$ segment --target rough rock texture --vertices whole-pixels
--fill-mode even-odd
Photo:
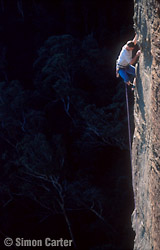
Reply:
[[[134,15],[135,31],[137,31],[139,43],[142,53],[139,60],[137,71],[137,89],[135,92],[134,117],[135,121],[135,129],[132,147],[133,163],[133,184],[135,200],[135,209],[133,214],[132,223],[134,229],[136,233],[135,240],[134,249],[139,250],[160,250],[160,1],[156,0],[135,0],[134,3],[135,10],[134,11]]]

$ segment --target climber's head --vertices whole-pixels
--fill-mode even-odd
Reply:
[[[133,50],[135,47],[135,45],[133,41],[128,41],[126,45],[128,46],[126,46],[127,50]]]

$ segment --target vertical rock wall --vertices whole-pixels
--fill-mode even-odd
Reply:
[[[135,92],[134,117],[135,121],[135,129],[132,147],[133,163],[133,183],[135,199],[135,209],[133,214],[132,223],[134,229],[136,233],[134,248],[136,250],[160,250],[160,1],[156,0],[134,0],[134,16],[135,30],[138,35],[139,44],[142,52],[137,69],[137,88]]]

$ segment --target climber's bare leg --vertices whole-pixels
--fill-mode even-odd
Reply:
[[[136,86],[136,76],[133,81],[133,85]]]
[[[129,81],[125,83],[129,86],[130,84],[131,86],[131,82]]]

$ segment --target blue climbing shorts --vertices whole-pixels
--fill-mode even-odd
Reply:
[[[125,83],[129,82],[130,80],[129,75],[135,76],[135,67],[131,65],[129,65],[125,68],[119,68],[119,74],[123,79]]]

